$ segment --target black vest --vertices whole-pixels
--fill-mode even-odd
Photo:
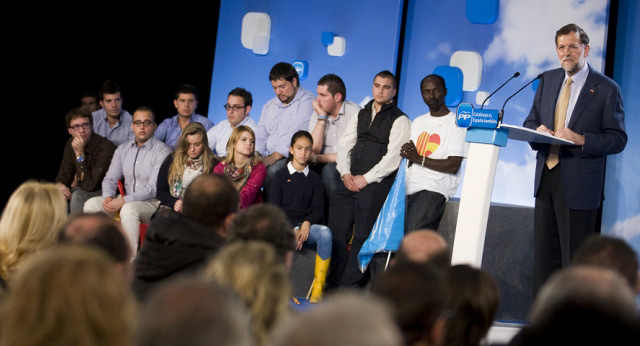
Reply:
[[[383,105],[381,109],[376,115],[371,124],[371,111],[374,101],[372,100],[358,113],[357,140],[351,151],[351,175],[361,175],[366,173],[378,163],[387,152],[387,148],[391,129],[394,122],[399,116],[405,116],[401,110],[397,108],[395,102]]]

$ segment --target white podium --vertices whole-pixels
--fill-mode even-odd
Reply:
[[[507,145],[507,139],[539,143],[560,144],[573,144],[573,142],[557,138],[547,133],[540,132],[515,125],[499,124],[497,128],[468,127],[466,141],[470,143],[468,152],[466,168],[464,176],[452,253],[452,265],[459,264],[467,264],[480,268],[481,266],[492,191],[500,148]]]

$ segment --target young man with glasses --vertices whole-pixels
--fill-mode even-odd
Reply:
[[[197,122],[203,125],[207,131],[215,125],[206,117],[195,113],[198,103],[198,94],[197,90],[193,85],[185,84],[179,87],[175,94],[174,105],[179,114],[163,121],[157,128],[155,132],[155,137],[168,145],[175,150],[176,143],[182,132],[183,128],[192,122]]]
[[[111,214],[119,212],[120,220],[129,240],[132,251],[135,255],[137,249],[140,223],[148,223],[161,202],[156,199],[156,183],[159,169],[165,158],[171,153],[171,149],[164,143],[153,137],[156,129],[155,116],[152,110],[147,107],[140,107],[134,112],[132,126],[134,139],[123,144],[116,149],[111,164],[102,184],[102,196],[92,198],[86,202],[84,209],[86,213],[99,212],[104,212]],[[124,179],[125,195],[118,195],[117,184],[120,179]]]
[[[207,133],[208,141],[209,145],[213,152],[219,156],[227,156],[227,142],[233,130],[238,126],[247,126],[252,128],[255,132],[258,126],[255,121],[249,116],[252,106],[252,94],[243,88],[236,88],[229,92],[227,102],[224,106],[226,111],[227,119],[210,129]]]
[[[89,198],[101,195],[101,184],[109,166],[116,147],[112,142],[92,131],[93,121],[92,115],[87,109],[80,107],[68,112],[65,119],[68,130],[71,137],[66,143],[60,168],[55,181],[58,188],[69,202],[70,214],[82,212],[84,204]]]

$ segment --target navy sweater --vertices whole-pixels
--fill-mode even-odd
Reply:
[[[285,214],[292,228],[307,220],[312,224],[322,224],[324,212],[324,196],[323,185],[320,176],[316,173],[310,170],[307,176],[302,173],[298,173],[290,174],[286,165],[274,174],[271,184],[269,202],[281,208]]]

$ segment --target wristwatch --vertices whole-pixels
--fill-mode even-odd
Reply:
[[[80,162],[84,162],[84,157],[81,155],[80,155],[76,157],[77,161],[77,162],[82,163]]]

